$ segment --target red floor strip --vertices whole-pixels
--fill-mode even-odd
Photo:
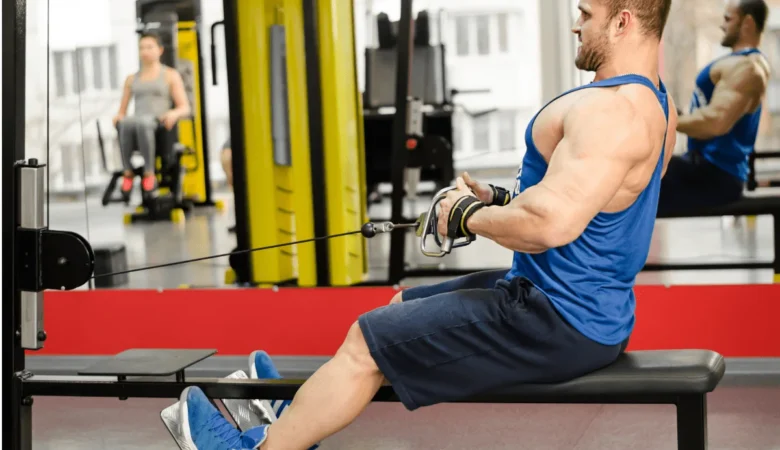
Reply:
[[[119,290],[52,292],[45,293],[45,326],[48,336],[44,349],[30,355],[111,355],[130,348],[215,348],[219,355],[245,355],[256,349],[263,349],[274,355],[332,355],[341,343],[349,327],[361,313],[386,304],[395,293],[393,288],[321,288],[281,289],[277,292],[263,289]],[[780,285],[738,285],[734,286],[637,286],[637,322],[630,349],[708,348],[730,357],[780,357],[780,338],[775,326],[780,315]]]

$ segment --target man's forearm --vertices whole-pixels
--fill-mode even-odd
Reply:
[[[678,118],[677,131],[695,139],[710,139],[718,135],[714,132],[716,127],[714,126],[717,120],[714,114],[711,113],[705,108],[694,110],[691,114],[680,116]]]
[[[467,223],[468,230],[477,235],[485,237],[494,241],[500,245],[515,251],[526,253],[541,253],[550,248],[550,244],[553,239],[551,233],[554,227],[550,227],[549,216],[543,209],[533,207],[533,203],[526,202],[519,198],[515,202],[503,207],[495,206],[485,207],[479,210],[470,217]]]

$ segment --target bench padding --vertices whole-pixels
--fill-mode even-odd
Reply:
[[[725,363],[723,357],[716,352],[705,350],[665,350],[663,351],[642,351],[628,352],[620,356],[616,362],[611,365],[585,376],[564,383],[548,385],[526,385],[507,388],[497,392],[491,392],[490,397],[504,397],[510,402],[512,397],[562,397],[602,395],[607,396],[650,395],[668,395],[703,394],[713,391],[725,373]]]
[[[657,218],[683,218],[706,217],[733,216],[760,215],[766,215],[776,213],[780,213],[780,196],[757,196],[755,197],[744,197],[737,201],[724,205],[716,207],[699,209],[695,208],[671,212],[664,214],[659,214]]]

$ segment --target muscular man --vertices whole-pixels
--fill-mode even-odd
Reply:
[[[153,191],[156,185],[155,166],[155,133],[160,123],[169,130],[182,118],[190,114],[190,107],[181,75],[174,69],[162,64],[161,57],[164,50],[158,35],[151,33],[143,33],[139,40],[139,55],[142,68],[135,74],[130,75],[125,79],[123,95],[118,113],[113,120],[114,125],[118,127],[119,141],[124,169],[124,176],[120,191],[127,196],[132,189],[134,176],[131,158],[133,151],[139,151],[144,159],[144,175],[142,181],[142,190],[146,193]],[[132,116],[126,116],[130,99],[134,100],[135,110]]]
[[[463,399],[477,394],[515,384],[563,382],[609,365],[625,350],[634,325],[634,279],[647,260],[662,174],[674,143],[675,111],[658,76],[659,43],[672,0],[579,0],[581,14],[573,30],[582,42],[575,60],[578,68],[595,72],[594,82],[563,94],[544,107],[529,124],[526,135],[527,151],[513,193],[461,177],[442,205],[439,231],[458,236],[471,232],[515,251],[511,269],[479,273],[434,285],[411,288],[396,295],[391,304],[359,316],[334,356],[308,379],[277,422],[241,433],[230,425],[195,386],[181,394],[183,429],[189,444],[200,450],[237,448],[262,449],[306,449],[350,424],[364,409],[387,379],[407,410]]]
[[[737,200],[741,197],[749,171],[749,155],[753,152],[761,114],[761,105],[767,86],[770,70],[768,62],[758,49],[768,12],[767,6],[763,0],[730,0],[727,4],[721,28],[724,34],[721,44],[731,49],[731,53],[712,62],[699,73],[690,106],[690,114],[679,116],[677,130],[689,136],[687,154],[673,157],[663,181],[659,203],[659,214],[720,205]]]

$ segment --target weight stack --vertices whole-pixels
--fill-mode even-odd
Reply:
[[[95,274],[97,275],[128,270],[126,250],[124,244],[112,244],[104,246],[93,248],[95,259]],[[109,288],[122,286],[128,284],[129,278],[127,273],[95,278],[95,288]]]

